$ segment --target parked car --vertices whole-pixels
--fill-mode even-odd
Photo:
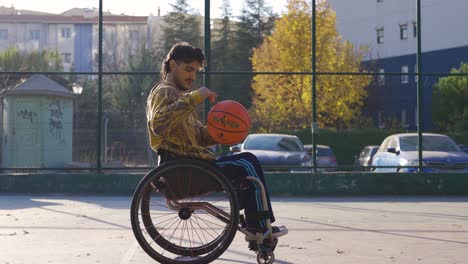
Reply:
[[[468,154],[460,150],[460,149],[450,137],[440,134],[422,133],[422,140],[423,172],[468,172]],[[373,159],[372,165],[374,171],[379,172],[393,171],[394,172],[416,172],[418,168],[401,168],[401,166],[418,166],[418,134],[414,133],[398,134],[389,136],[383,141]],[[395,166],[392,168],[378,168],[378,166]]]
[[[305,151],[303,144],[297,136],[282,134],[268,134],[251,134],[247,136],[243,143],[230,148],[230,152],[250,152],[257,156],[261,165],[280,166],[310,166],[310,158]]]
[[[356,158],[355,161],[355,165],[358,166],[363,167],[365,171],[366,170],[370,170],[371,168],[373,157],[377,151],[379,147],[379,145],[369,145],[364,147]]]
[[[458,147],[459,145],[459,147],[463,152],[468,153],[468,146],[466,145],[459,144]]]
[[[332,171],[336,170],[337,164],[336,156],[335,155],[333,151],[330,146],[324,145],[318,145],[316,146],[317,160],[317,171]],[[313,145],[305,145],[304,147],[306,151],[311,157],[312,160]]]

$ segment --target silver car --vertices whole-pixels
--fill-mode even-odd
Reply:
[[[416,172],[419,163],[418,158],[418,133],[409,133],[407,134],[397,134],[387,137],[382,143],[373,158],[372,166],[374,172]],[[428,133],[422,133],[422,140],[423,172],[468,172],[468,154],[460,150],[460,149],[451,138],[445,135]]]
[[[256,155],[261,165],[274,166],[310,166],[310,156],[305,152],[303,144],[297,136],[284,134],[251,134],[247,136],[243,143],[230,148],[231,152],[250,152],[255,155]]]
[[[354,165],[362,167],[365,170],[371,170],[371,168],[373,157],[377,151],[379,147],[379,145],[368,145],[370,146],[365,146],[356,158]]]

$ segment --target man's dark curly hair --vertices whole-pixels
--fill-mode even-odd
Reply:
[[[170,72],[170,68],[169,63],[172,59],[179,63],[179,62],[190,63],[194,61],[198,61],[202,67],[204,66],[205,56],[202,50],[199,48],[194,47],[187,42],[179,42],[174,44],[171,49],[166,56],[166,57],[161,66],[161,77],[163,81],[169,72]]]

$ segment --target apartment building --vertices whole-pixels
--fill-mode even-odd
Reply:
[[[369,52],[365,58],[363,65],[367,68],[382,75],[376,76],[374,84],[369,89],[369,98],[366,112],[374,118],[376,126],[384,127],[384,120],[394,118],[400,120],[402,126],[411,129],[416,129],[418,124],[417,103],[417,89],[418,77],[414,75],[417,71],[417,13],[416,0],[328,0],[337,15],[337,28],[343,38],[358,46],[363,44],[369,48]],[[465,0],[450,0],[446,1],[432,0],[425,0],[421,2],[422,73],[449,73],[452,68],[459,68],[462,62],[468,62],[468,6]],[[433,86],[441,76],[431,75],[422,78],[423,94],[423,130],[431,130],[431,99]],[[386,73],[400,73],[403,75],[384,75]]]
[[[58,51],[61,55],[65,71],[90,72],[97,70],[99,29],[98,24],[98,9],[74,8],[59,14],[54,14],[1,7],[0,12],[0,52],[9,48],[16,48],[23,52],[41,51],[45,49],[53,51]],[[103,18],[103,55],[105,67],[111,70],[116,70],[143,46],[148,44],[149,40],[147,26],[148,17],[144,16],[115,15],[105,11]]]

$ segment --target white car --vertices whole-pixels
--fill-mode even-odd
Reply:
[[[406,134],[397,134],[387,137],[382,143],[373,158],[372,166],[374,172],[416,172],[419,163],[418,154],[418,133],[408,133]],[[460,149],[450,137],[440,134],[422,133],[422,150],[423,172],[468,172],[468,154],[460,150]]]

